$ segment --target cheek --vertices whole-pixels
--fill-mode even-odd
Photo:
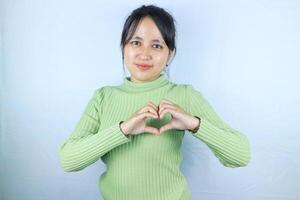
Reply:
[[[126,60],[130,60],[133,59],[135,54],[133,50],[129,48],[125,48],[124,51],[124,57]]]
[[[128,48],[124,48],[124,61],[128,69],[131,71],[133,67],[132,64],[134,61],[134,51],[132,49]]]
[[[163,64],[167,62],[168,55],[163,53],[156,55],[156,58],[157,62]]]

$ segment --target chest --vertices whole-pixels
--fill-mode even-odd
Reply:
[[[116,94],[112,93],[109,95],[105,96],[104,100],[101,106],[101,112],[99,117],[101,120],[100,127],[101,130],[121,121],[125,121],[132,117],[133,113],[140,111],[144,107],[150,102],[154,103],[157,107],[159,105],[161,100],[165,99],[179,106],[183,109],[185,109],[186,104],[185,100],[184,95],[174,92],[170,92],[170,93],[159,95],[154,96],[150,94],[136,96],[132,96]],[[146,118],[146,124],[154,127],[159,128],[164,125],[168,123],[172,120],[171,115],[168,113],[161,119]]]

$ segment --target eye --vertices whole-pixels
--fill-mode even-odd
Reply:
[[[131,41],[130,43],[133,45],[138,45],[139,43],[139,41]]]
[[[163,47],[162,46],[158,44],[155,44],[153,45],[155,49],[156,48],[162,49]]]

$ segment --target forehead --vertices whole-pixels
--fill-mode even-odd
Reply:
[[[133,39],[134,37],[138,37],[138,39],[151,40],[158,40],[163,41],[163,38],[161,33],[154,21],[149,17],[144,17],[139,23],[133,35]]]

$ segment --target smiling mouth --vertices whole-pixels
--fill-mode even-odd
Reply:
[[[136,64],[137,67],[142,70],[147,70],[151,68],[152,66],[151,65],[143,64]]]

